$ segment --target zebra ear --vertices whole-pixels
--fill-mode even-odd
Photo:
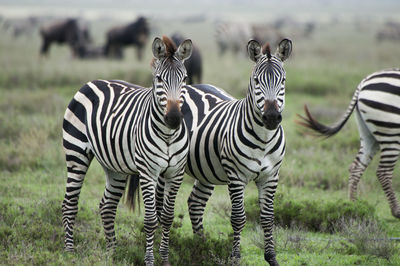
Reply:
[[[260,57],[262,56],[262,52],[261,45],[255,40],[250,40],[247,45],[247,49],[249,56],[252,61],[257,62]]]
[[[191,56],[193,47],[192,42],[189,38],[181,43],[177,49],[176,53],[175,51],[175,56],[179,59],[183,61],[184,61],[190,57]]]
[[[152,50],[154,57],[158,59],[162,58],[166,56],[166,46],[162,40],[160,38],[156,37],[153,42],[152,46]]]
[[[290,55],[292,51],[292,41],[289,39],[284,38],[279,44],[275,55],[276,56],[282,61],[282,62],[286,60]]]

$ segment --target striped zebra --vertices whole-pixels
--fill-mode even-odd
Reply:
[[[282,119],[281,113],[284,109],[285,83],[286,74],[282,63],[289,57],[292,47],[292,42],[285,38],[279,44],[276,54],[271,56],[269,44],[262,47],[257,41],[251,40],[247,46],[248,54],[255,65],[251,75],[246,98],[237,100],[222,90],[210,85],[200,85],[186,86],[185,102],[182,108],[185,121],[190,133],[190,146],[186,173],[195,178],[195,183],[188,200],[189,213],[191,219],[193,232],[202,234],[203,228],[203,215],[207,201],[211,195],[215,185],[228,185],[229,194],[232,203],[231,224],[234,231],[234,238],[231,256],[234,263],[239,263],[240,257],[240,235],[246,221],[244,206],[244,190],[247,183],[254,180],[258,188],[261,224],[264,231],[265,249],[264,258],[272,265],[278,265],[275,254],[272,231],[274,217],[273,208],[274,194],[277,188],[279,171],[285,151],[285,142],[283,129],[280,123]]]
[[[164,265],[168,265],[168,249],[169,233],[173,218],[175,197],[182,181],[189,147],[188,134],[180,108],[183,102],[182,88],[186,83],[187,74],[183,63],[191,54],[192,44],[190,40],[186,40],[177,48],[171,40],[164,36],[163,39],[155,38],[152,47],[154,58],[152,63],[153,69],[153,84],[151,88],[146,88],[120,81],[97,80],[87,83],[75,94],[66,111],[63,123],[63,145],[65,150],[68,176],[65,196],[62,206],[63,217],[62,219],[65,231],[65,249],[71,252],[74,248],[73,235],[73,227],[78,208],[78,201],[84,177],[94,156],[104,168],[106,176],[105,192],[99,206],[104,228],[108,249],[113,249],[116,241],[114,223],[118,203],[124,192],[129,175],[132,183],[138,183],[137,176],[139,175],[145,208],[144,225],[146,236],[146,250],[145,261],[146,265],[154,265],[153,238],[159,220],[162,226],[162,238],[160,248],[161,257]],[[161,180],[165,183],[166,191],[162,213],[157,217],[155,207],[155,186]]]
[[[330,127],[322,124],[315,120],[305,105],[305,109],[306,117],[299,116],[304,120],[300,124],[317,132],[323,136],[329,137],[340,131],[347,121],[354,110],[360,136],[360,148],[356,157],[349,168],[350,174],[348,191],[350,200],[354,200],[356,197],[357,186],[362,175],[376,153],[380,150],[380,158],[378,168],[376,174],[378,179],[382,186],[388,200],[391,210],[393,216],[400,218],[400,207],[392,186],[392,176],[394,168],[400,154],[400,69],[390,69],[376,72],[363,79],[358,86],[344,115],[336,124]]]

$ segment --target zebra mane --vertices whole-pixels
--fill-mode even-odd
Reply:
[[[262,49],[262,53],[267,55],[267,58],[270,59],[271,59],[271,54],[270,45],[268,41],[263,47]]]
[[[177,49],[176,45],[171,39],[164,35],[163,37],[162,35],[162,40],[164,43],[166,47],[166,56],[168,57],[172,57],[175,53]]]

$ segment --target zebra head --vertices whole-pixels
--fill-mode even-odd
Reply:
[[[281,112],[283,111],[285,100],[285,83],[286,73],[283,67],[283,63],[290,55],[292,48],[292,42],[288,39],[283,39],[279,44],[275,54],[271,56],[270,48],[268,42],[263,48],[256,40],[250,40],[248,43],[247,48],[250,59],[256,63],[254,67],[250,81],[250,86],[249,88],[255,108],[255,112],[260,116],[265,127],[270,130],[273,130],[277,128],[282,120]]]
[[[190,57],[192,50],[192,42],[188,39],[181,43],[181,44],[177,49],[175,44],[167,37],[163,36],[163,39],[155,38],[152,45],[152,49],[154,57],[152,65],[153,67],[153,83],[154,93],[158,105],[163,113],[165,123],[169,128],[174,129],[178,128],[182,124],[183,115],[181,112],[181,107],[183,103],[183,93],[182,88],[186,85],[187,73],[183,62]]]

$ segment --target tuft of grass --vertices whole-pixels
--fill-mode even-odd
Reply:
[[[396,251],[396,247],[395,243],[388,238],[386,234],[382,228],[375,220],[367,219],[342,219],[337,222],[338,233],[345,237],[348,241],[354,245],[356,249],[356,254],[366,254],[371,255],[389,260],[393,256]]]

